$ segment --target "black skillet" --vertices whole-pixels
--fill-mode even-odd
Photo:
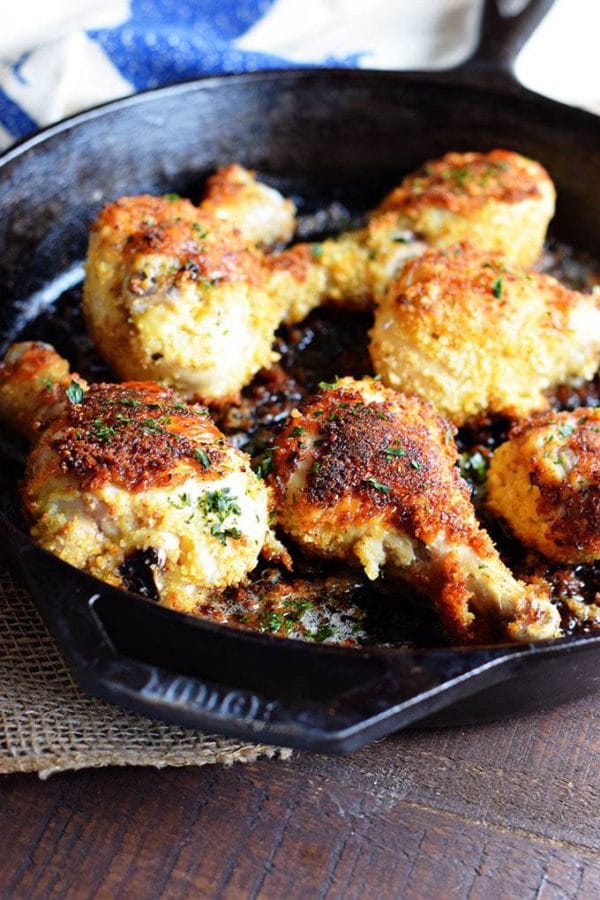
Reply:
[[[559,204],[554,233],[600,257],[600,120],[592,115],[543,98],[518,86],[510,70],[515,56],[551,4],[551,0],[532,0],[520,15],[504,20],[493,1],[485,3],[479,47],[467,63],[443,74],[332,70],[298,70],[205,79],[128,98],[74,117],[22,142],[0,159],[0,330],[5,346],[70,280],[85,252],[87,227],[102,204],[124,193],[193,192],[206,173],[233,159],[285,182],[307,197],[337,197],[366,209],[403,173],[448,150],[512,147],[545,163],[558,187]],[[342,649],[238,631],[170,611],[96,581],[37,548],[19,526],[14,507],[14,485],[20,474],[5,454],[2,467],[3,494],[2,539],[10,565],[20,573],[56,637],[77,681],[86,691],[122,706],[185,726],[272,743],[319,750],[347,751],[410,724],[465,724],[546,707],[599,688],[600,634],[529,645],[460,649]]]

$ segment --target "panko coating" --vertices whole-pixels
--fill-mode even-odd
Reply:
[[[274,446],[270,479],[275,491],[278,523],[308,554],[342,560],[362,567],[371,580],[381,573],[402,578],[432,598],[449,634],[458,642],[489,640],[497,632],[511,640],[527,641],[559,635],[559,617],[545,585],[526,585],[516,580],[501,561],[491,539],[476,521],[467,486],[459,474],[452,428],[423,400],[390,390],[375,381],[346,378],[326,387],[297,410]]]
[[[278,191],[256,180],[254,173],[236,164],[232,164],[219,170],[207,180],[204,198],[199,206],[201,210],[240,229],[246,239],[258,246],[267,248],[275,244],[288,242],[292,237],[295,226],[295,206],[291,200],[283,197]]]
[[[251,469],[249,458],[228,443],[202,407],[185,405],[171,390],[151,382],[86,385],[74,375],[60,399],[49,395],[54,414],[41,426],[28,460],[22,492],[23,507],[36,542],[65,561],[113,585],[125,587],[127,568],[141,552],[149,567],[160,603],[183,612],[198,612],[214,590],[241,583],[256,564],[261,552],[287,560],[285,553],[270,531],[271,498],[269,490]],[[16,374],[16,388],[22,387],[25,377],[22,371]],[[28,408],[37,417],[40,409]],[[3,406],[1,416],[11,411]]]
[[[283,288],[287,299],[286,324],[293,324],[302,320],[313,309],[325,303],[342,306],[349,309],[361,310],[370,309],[374,301],[384,293],[396,273],[406,261],[423,252],[427,245],[399,231],[395,237],[390,237],[387,221],[373,220],[358,232],[350,232],[318,244],[298,244],[273,257],[272,266],[278,269],[287,267],[295,274]]]
[[[0,420],[12,430],[32,440],[39,427],[61,412],[66,390],[73,381],[84,388],[88,385],[79,375],[71,375],[68,362],[56,353],[53,347],[41,342],[20,342],[12,345],[0,363]]]
[[[526,545],[534,548],[554,562],[572,564],[593,563],[600,558],[600,408],[580,408],[567,412],[552,412],[518,424],[512,430],[507,441],[497,448],[490,465],[487,482],[488,504],[491,510],[506,521],[514,534]]]
[[[415,392],[433,404],[440,413],[459,425],[480,412],[520,417],[549,408],[545,391],[572,378],[592,379],[600,362],[600,296],[571,291],[550,276],[509,268],[502,259],[476,251],[464,245],[448,250],[430,250],[404,267],[377,308],[371,336],[370,351],[375,369],[390,388]]]
[[[262,254],[245,240],[238,229],[194,207],[188,200],[163,197],[140,196],[119,199],[102,210],[92,229],[86,266],[83,308],[88,329],[101,353],[121,379],[154,379],[177,390],[184,398],[206,402],[234,400],[260,367],[268,366],[273,360],[272,342],[286,306],[285,298],[267,289],[271,271],[264,265]]]
[[[541,254],[548,225],[554,213],[556,192],[549,175],[539,163],[511,151],[496,149],[486,153],[448,153],[439,159],[426,162],[420,169],[405,178],[400,186],[391,192],[374,212],[375,217],[391,213],[396,228],[413,231],[433,247],[448,247],[466,240],[483,251],[501,254],[509,263],[523,267],[530,267]]]
[[[292,290],[287,322],[296,322],[325,300],[351,308],[366,309],[384,295],[395,275],[407,261],[419,255],[428,247],[448,247],[464,241],[485,252],[501,254],[509,263],[524,267],[532,265],[541,254],[548,224],[554,213],[555,189],[547,173],[541,165],[516,153],[504,150],[494,150],[488,153],[449,153],[439,159],[430,161],[402,181],[370,215],[366,227],[314,245],[304,245],[314,268],[325,269],[326,275],[318,293],[295,296]],[[301,245],[287,252],[297,253]]]

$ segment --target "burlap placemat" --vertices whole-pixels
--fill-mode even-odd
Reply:
[[[168,725],[118,709],[100,701],[86,697],[74,683],[56,645],[28,594],[0,566],[0,773],[37,771],[42,778],[59,771],[114,765],[185,766],[255,761],[259,756],[286,758],[291,752],[261,744],[255,745],[228,738],[204,734]]]

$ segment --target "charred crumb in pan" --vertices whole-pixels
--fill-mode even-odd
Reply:
[[[196,461],[202,469],[208,469],[218,462],[214,447],[204,449],[179,431],[182,423],[197,420],[206,428],[206,411],[182,404],[171,390],[141,383],[133,385],[92,385],[80,402],[69,402],[66,407],[65,419],[52,442],[62,470],[76,474],[84,490],[111,481],[125,488],[138,489],[169,480],[174,461],[185,458]]]
[[[120,574],[123,580],[123,584],[126,589],[156,602],[160,600],[154,577],[154,571],[156,567],[161,568],[165,560],[156,548],[148,548],[144,550],[137,550],[129,554],[120,567]]]

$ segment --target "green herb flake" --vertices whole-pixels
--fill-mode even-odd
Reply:
[[[211,461],[209,456],[205,450],[200,448],[195,448],[193,451],[193,458],[202,465],[204,469],[209,469],[211,465]]]
[[[301,426],[296,426],[289,432],[289,437],[294,438],[302,436],[306,433],[306,429]]]
[[[500,299],[502,295],[503,291],[503,279],[499,277],[494,280],[492,284],[492,292],[495,298]]]
[[[310,252],[313,257],[318,259],[323,256],[324,249],[322,244],[314,244],[311,248]]]
[[[230,516],[242,514],[237,498],[232,494],[229,487],[206,492],[197,500],[199,509],[204,516],[209,526],[209,531],[212,536],[217,538],[224,546],[229,538],[238,539],[243,535],[237,527],[224,524]]]
[[[69,402],[75,405],[82,403],[84,396],[84,391],[80,384],[76,381],[72,380],[69,386],[66,391],[66,395]]]
[[[568,437],[573,434],[575,429],[573,424],[568,423],[558,426],[558,431],[561,437]]]
[[[266,477],[271,470],[272,466],[273,451],[269,449],[263,455],[256,468],[256,474],[262,479],[266,478]]]
[[[329,390],[335,388],[338,380],[339,380],[337,376],[335,376],[334,381],[330,382],[322,381],[318,383],[319,390]]]
[[[459,465],[461,473],[464,477],[478,485],[483,485],[486,481],[488,465],[488,461],[481,452],[477,451],[471,454],[463,453],[460,458]]]
[[[177,201],[181,199],[181,197],[178,193],[174,192],[170,192],[163,195],[165,200],[169,202],[173,202]]]
[[[380,483],[373,475],[368,477],[363,480],[369,484],[378,492],[387,495],[391,493],[391,487],[387,485]]]
[[[322,625],[313,632],[308,632],[306,636],[311,640],[315,642],[320,643],[334,636],[334,628],[330,625]]]
[[[92,431],[96,439],[103,443],[107,443],[118,433],[114,427],[110,426],[102,419],[94,419],[91,425]]]
[[[191,226],[193,230],[197,232],[199,239],[203,239],[207,237],[209,231],[204,228],[198,223],[194,222]]]
[[[407,454],[405,448],[401,447],[389,447],[391,448],[386,448],[382,451],[385,456],[392,457],[403,457]]]

